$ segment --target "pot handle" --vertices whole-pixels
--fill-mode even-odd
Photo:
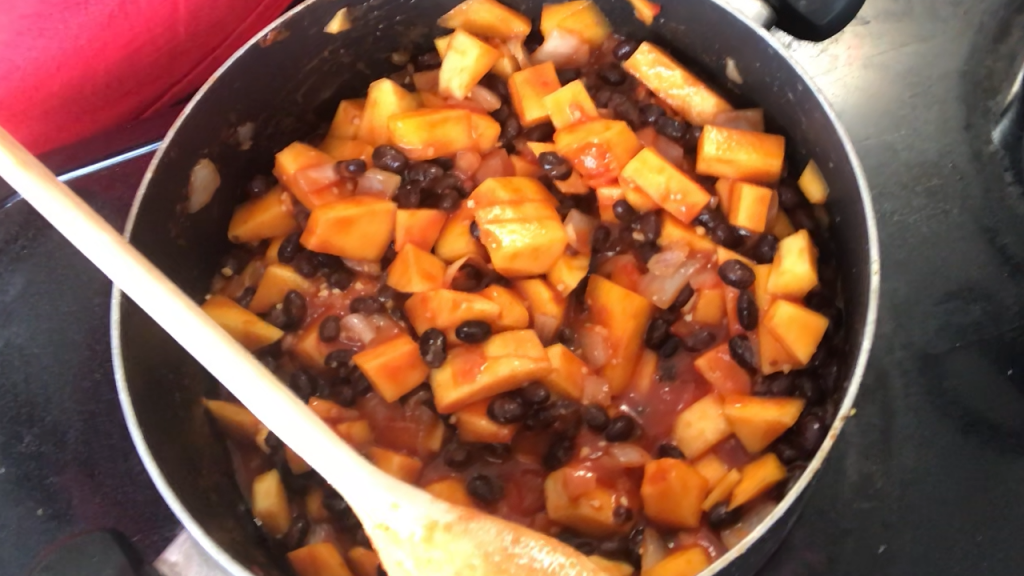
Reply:
[[[775,26],[796,38],[812,41],[823,41],[833,36],[845,28],[853,20],[864,4],[865,0],[765,0],[772,8],[776,14]]]

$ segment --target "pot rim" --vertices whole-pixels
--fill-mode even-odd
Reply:
[[[754,22],[725,0],[711,0],[740,20],[784,57],[799,76],[809,87],[835,128],[856,178],[867,230],[869,265],[869,288],[864,330],[849,383],[835,420],[829,430],[825,440],[797,482],[764,520],[734,548],[713,562],[703,575],[714,576],[747,551],[793,507],[823,465],[844,426],[853,413],[854,403],[864,375],[875,335],[880,295],[880,252],[876,218],[864,169],[845,128],[824,96],[801,65],[792,58],[785,47],[764,27]],[[111,298],[110,331],[113,367],[120,403],[130,435],[144,466],[162,497],[185,528],[211,557],[234,576],[255,576],[253,572],[240,564],[217,543],[191,514],[169,484],[150,450],[139,424],[128,388],[121,344],[121,310],[122,292],[114,285]],[[269,24],[238,49],[200,88],[182,111],[163,139],[144,175],[134,199],[125,224],[124,237],[129,240],[144,195],[153,174],[179,127],[195,105],[218,79],[239,57],[273,30],[307,7],[321,0],[306,0]]]

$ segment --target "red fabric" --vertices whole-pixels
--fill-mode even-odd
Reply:
[[[149,114],[183,98],[203,83],[238,47],[283,12],[290,0],[26,0],[5,3],[0,22],[0,124],[36,154],[67,144]]]

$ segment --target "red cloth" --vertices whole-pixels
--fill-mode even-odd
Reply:
[[[0,124],[36,154],[67,144],[149,114],[181,99],[200,86],[238,47],[282,13],[291,0],[30,0],[6,2],[0,21]]]

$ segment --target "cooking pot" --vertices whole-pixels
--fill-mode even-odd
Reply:
[[[281,17],[232,57],[203,87],[180,116],[152,160],[128,218],[126,233],[131,242],[197,301],[201,301],[229,245],[225,229],[246,182],[255,174],[270,173],[276,151],[327,126],[341,98],[361,97],[371,81],[398,71],[391,54],[423,52],[442,31],[433,23],[460,0],[373,0],[359,5],[351,0],[310,0]],[[850,22],[864,0],[817,2],[775,0],[772,7],[757,0],[734,0],[744,11],[709,0],[666,0],[652,27],[635,20],[631,6],[624,0],[595,0],[620,35],[654,41],[703,74],[735,104],[763,106],[773,130],[787,134],[789,166],[800,166],[813,156],[832,189],[827,203],[839,269],[848,346],[842,359],[844,395],[826,440],[804,474],[764,523],[739,546],[714,563],[708,574],[752,574],[775,549],[795,519],[809,486],[849,415],[865,368],[875,326],[879,281],[879,249],[872,208],[864,174],[848,138],[823,97],[765,28],[777,13],[780,27],[807,40],[829,37]],[[226,447],[200,405],[203,395],[214,393],[218,384],[143,312],[114,289],[111,318],[114,367],[126,421],[140,455],[161,494],[185,527],[227,572],[239,576],[288,574],[290,570],[265,542],[235,482]],[[191,215],[182,210],[191,169],[200,158],[210,158],[218,168],[222,183],[208,206]],[[338,34],[324,32],[325,25],[346,5],[354,27]],[[540,0],[506,0],[507,4],[536,19]]]

